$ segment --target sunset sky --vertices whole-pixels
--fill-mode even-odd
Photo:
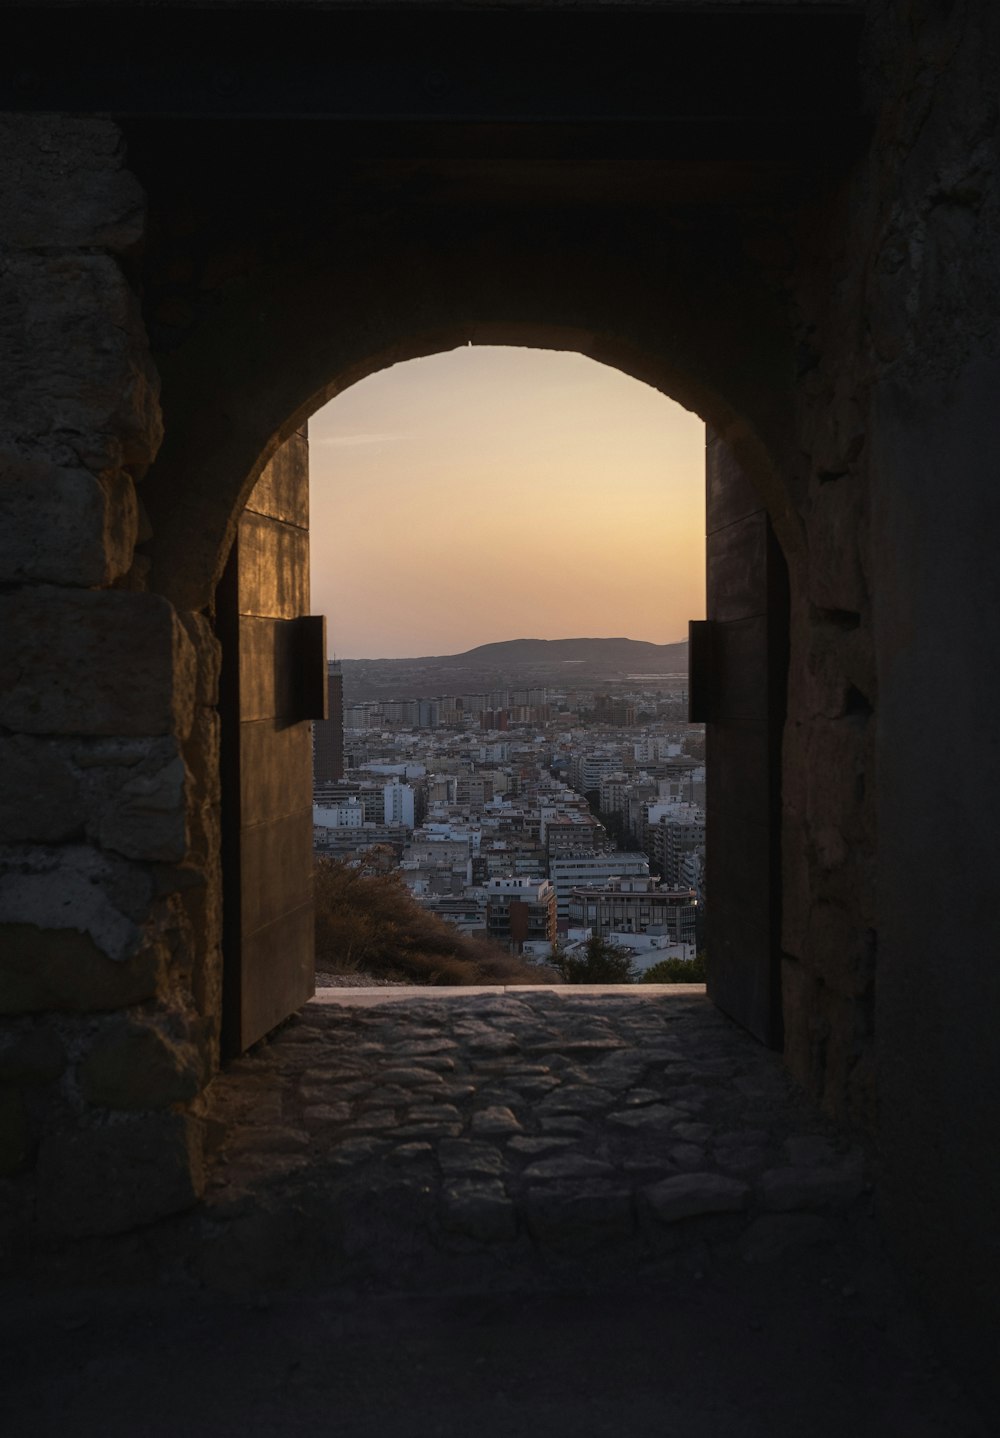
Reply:
[[[700,419],[656,391],[618,372],[574,353],[507,348],[467,347],[383,370],[345,391],[310,420],[312,571],[312,610],[328,616],[330,651],[343,658],[450,654],[492,641],[526,637],[624,636],[666,643],[687,637],[687,621],[704,615],[704,428]]]

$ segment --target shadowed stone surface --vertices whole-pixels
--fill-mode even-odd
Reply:
[[[587,998],[542,994],[391,1002],[360,1009],[319,1002],[212,1083],[206,1119],[217,1150],[205,1203],[188,1215],[80,1249],[84,1287],[65,1291],[66,1253],[39,1265],[29,1288],[9,1284],[0,1318],[8,1378],[0,1392],[0,1421],[19,1438],[134,1438],[138,1414],[147,1438],[231,1432],[245,1438],[311,1438],[331,1430],[346,1438],[445,1438],[471,1431],[488,1438],[617,1438],[624,1430],[638,1438],[783,1438],[808,1431],[812,1438],[986,1438],[987,1433],[901,1293],[858,1192],[861,1164],[783,1078],[779,1063],[698,996]],[[512,1100],[519,1128],[476,1134],[484,1092],[516,1071],[541,1028],[554,1081],[605,1094],[565,1135],[544,1134],[533,1097]],[[93,1182],[65,1208],[114,1206],[115,1185],[155,1178],[158,1149],[180,1136],[136,1126],[130,1177],[103,1162],[98,1143]],[[606,1121],[631,1096],[666,1107],[693,1067],[708,1068],[701,1117],[633,1131]],[[598,1014],[614,1029],[630,1059],[628,1083],[612,1096],[604,1062],[575,1048],[572,1066],[559,1061]],[[448,1100],[398,1063],[411,1041],[451,1055],[466,1092]],[[21,1044],[9,1062],[49,1070],[59,1056]],[[719,1165],[731,1153],[753,1154],[752,1173],[730,1177]],[[438,1133],[412,1137],[416,1115],[443,1113]],[[660,1062],[662,1034],[676,1038],[676,1077]],[[53,1163],[78,1183],[79,1156],[48,1154]],[[482,1038],[502,1027],[506,1054],[498,1061]]]
[[[753,1258],[837,1234],[862,1192],[862,1159],[796,1091],[777,1058],[724,1018],[699,991],[652,997],[623,989],[620,995],[576,996],[540,991],[358,1003],[338,1002],[334,989],[215,1080],[208,1094],[208,1118],[218,1141],[204,1209],[216,1237],[188,1259],[213,1281],[239,1282],[240,1226],[252,1212],[271,1211],[285,1235],[272,1260],[290,1273],[319,1269],[376,1282],[421,1283],[433,1272],[518,1272],[529,1281],[552,1264],[583,1262],[591,1269],[660,1262],[677,1240],[666,1229],[732,1250],[746,1231]],[[385,1207],[405,1175],[414,1199]],[[280,1153],[301,1160],[277,1174],[266,1157]],[[266,1108],[247,1102],[248,1089],[270,1095]],[[794,1217],[807,1213],[826,1222],[795,1228]],[[450,1066],[445,1075],[426,1065],[444,1057]],[[305,1229],[288,1226],[292,1209]]]
[[[91,804],[61,761],[25,831],[22,802],[1,817],[8,841],[121,854],[184,890],[153,916],[118,909],[118,870],[81,852],[14,854],[4,879],[5,1011],[40,1016],[57,1035],[78,1014],[66,1077],[21,1093],[9,1112],[24,1123],[24,1208],[35,1211],[30,1162],[68,1124],[105,1122],[73,1106],[93,1012],[148,1000],[218,1023],[220,997],[217,739],[204,630],[219,572],[255,468],[320,400],[389,363],[469,342],[571,346],[656,386],[711,420],[767,505],[788,560],[792,616],[783,765],[783,1011],[787,1063],[828,1113],[878,1137],[886,1222],[963,1347],[995,1368],[997,1163],[986,1133],[995,1090],[995,841],[997,666],[986,663],[996,614],[998,215],[995,100],[1000,11],[993,0],[746,3],[654,1],[648,9],[712,12],[710,45],[641,44],[631,23],[611,31],[529,77],[534,44],[470,44],[466,14],[434,36],[374,16],[362,71],[344,51],[343,85],[365,91],[365,115],[393,114],[404,90],[454,152],[427,152],[420,123],[393,162],[381,122],[346,133],[337,122],[233,124],[256,101],[301,104],[301,80],[350,105],[299,30],[273,11],[278,45],[247,36],[247,64],[218,75],[200,21],[170,62],[156,39],[160,6],[112,6],[142,14],[138,44],[83,15],[39,1],[14,8],[34,26],[6,45],[10,105],[44,108],[0,123],[0,329],[0,567],[6,623],[0,626],[3,728],[16,731],[20,794],[46,789],[45,759],[74,737],[183,740],[184,795],[176,768],[133,790],[123,812]],[[829,1183],[767,1172],[808,1167],[798,1153],[776,1155],[770,1131],[762,1142],[704,1146],[705,1161],[780,1205],[820,1201]],[[529,125],[510,160],[494,127],[476,129],[480,62]],[[440,1130],[464,1129],[470,1104],[518,1108],[516,1083],[487,1095],[462,1061]],[[660,1141],[680,1134],[668,1121],[624,1129],[638,1151],[607,1161],[659,1183]],[[711,1072],[671,1073],[670,1106],[717,1124]],[[601,1099],[528,1124],[526,1138],[563,1134],[587,1150]],[[844,43],[819,44],[799,20],[831,10],[856,11]],[[132,114],[111,97],[122,82],[163,117],[163,126],[77,113]],[[968,896],[950,910],[947,963],[925,902],[935,892]],[[596,1084],[628,1111],[632,1075],[609,1067]],[[417,1121],[386,1104],[392,1141],[420,1144]],[[791,59],[771,42],[776,9],[796,15]],[[479,1041],[503,1058],[514,1029],[501,1023]],[[734,1092],[753,1107],[771,1101],[734,1072]],[[56,32],[71,65],[37,65]],[[745,873],[749,846],[733,844],[731,883]],[[173,597],[187,647],[153,591]],[[706,1171],[695,1154],[669,1149],[687,1173]],[[175,119],[182,91],[203,121]],[[949,698],[927,723],[928,686]],[[581,99],[600,127],[579,135]],[[145,1221],[142,1206],[118,1214],[124,1226]],[[169,877],[187,825],[183,873]]]
[[[715,1173],[694,1172],[666,1179],[643,1190],[643,1196],[656,1218],[665,1223],[716,1212],[739,1212],[749,1205],[750,1192],[747,1185]]]

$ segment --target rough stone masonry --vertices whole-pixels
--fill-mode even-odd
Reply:
[[[245,145],[208,173],[199,208],[178,195],[191,176],[177,168],[183,126],[157,138],[133,118],[39,109],[37,81],[8,46],[0,140],[0,966],[0,1210],[8,1234],[81,1232],[67,1189],[119,1193],[104,1222],[126,1229],[195,1202],[204,1188],[202,1091],[217,1069],[221,996],[216,584],[242,506],[262,466],[318,403],[384,364],[469,341],[569,344],[660,386],[704,415],[738,455],[764,498],[790,570],[791,640],[783,756],[784,1054],[790,1070],[837,1120],[874,1136],[886,1228],[917,1283],[985,1370],[1000,1283],[993,1234],[1000,1184],[995,1152],[997,945],[994,818],[997,792],[996,564],[1000,299],[996,82],[1000,12],[989,0],[869,0],[857,54],[861,126],[848,157],[831,170],[824,150],[788,190],[671,205],[687,174],[642,171],[621,206],[601,203],[609,173],[497,171],[489,155],[394,170],[376,153],[322,185],[267,190]],[[310,123],[287,144],[286,115],[253,131],[262,155],[309,167]],[[69,25],[72,5],[6,7],[24,23]],[[775,12],[854,8],[774,4]],[[213,115],[234,91],[214,85]]]
[[[0,804],[0,1010],[5,1016],[0,1049],[0,1169],[6,1176],[34,1169],[38,1186],[8,1181],[4,1187],[5,1228],[36,1222],[46,1231],[66,1230],[60,1195],[77,1180],[118,1190],[116,1220],[127,1225],[190,1203],[201,1189],[200,1126],[187,1108],[217,1066],[218,987],[218,794],[215,774],[217,647],[204,616],[179,614],[165,598],[146,591],[134,547],[145,526],[138,489],[163,439],[158,376],[151,360],[138,297],[122,266],[142,237],[145,198],[126,165],[120,129],[106,119],[8,116],[0,117],[0,330],[0,767],[4,776]],[[125,1176],[138,1164],[149,1179],[141,1196]]]

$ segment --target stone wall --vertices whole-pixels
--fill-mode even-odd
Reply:
[[[1000,1267],[991,1229],[1000,1201],[1000,1166],[987,1133],[994,1124],[1000,1077],[994,1029],[1000,1001],[993,814],[1000,787],[995,727],[1000,687],[992,658],[1000,603],[995,546],[1000,524],[1000,452],[995,397],[1000,391],[1000,156],[997,143],[1000,11],[978,0],[946,6],[917,1],[870,6],[865,60],[875,134],[844,186],[795,218],[799,462],[790,466],[808,554],[807,587],[793,613],[793,658],[785,748],[785,1006],[789,1065],[834,1116],[871,1134],[881,1166],[880,1198],[886,1232],[913,1280],[948,1321],[953,1342],[987,1370]]]
[[[986,1369],[993,1362],[1000,1270],[995,1224],[1000,1205],[1000,1159],[994,1142],[1000,1077],[996,1026],[1000,1005],[1000,930],[996,902],[996,808],[1000,793],[1000,669],[995,660],[1000,599],[996,543],[1000,530],[1000,434],[996,398],[1000,391],[1000,104],[1000,11],[989,3],[969,0],[950,6],[919,2],[889,14],[878,55],[893,81],[870,186],[871,260],[867,289],[871,362],[870,552],[879,712],[877,764],[879,959],[875,1008],[883,1211],[887,1230],[916,1278],[950,1318],[957,1343]]]
[[[578,348],[668,390],[709,418],[759,485],[789,563],[791,651],[784,761],[784,993],[788,1064],[833,1116],[874,1136],[882,1159],[886,1225],[914,1272],[966,1334],[983,1331],[999,1281],[989,1237],[1000,1194],[990,1123],[998,1082],[993,1026],[998,984],[993,818],[997,792],[996,566],[1000,304],[997,145],[998,13],[989,0],[881,0],[870,5],[864,60],[872,132],[842,176],[817,177],[809,197],[729,210],[668,212],[661,194],[631,195],[629,212],[598,202],[575,172],[558,194],[536,188],[529,167],[510,173],[493,212],[488,165],[467,193],[452,173],[353,170],[343,190],[290,183],[277,197],[261,195],[256,164],[235,200],[213,169],[203,177],[202,214],[143,240],[143,195],[126,169],[118,131],[105,120],[2,119],[0,185],[19,199],[0,216],[0,742],[2,763],[0,1150],[6,1208],[26,1215],[36,1197],[43,1232],[82,1233],[124,1228],[192,1201],[199,1188],[197,1094],[215,1066],[219,995],[217,648],[205,613],[255,467],[318,403],[379,366],[460,343],[513,341]],[[156,341],[168,433],[162,451],[158,388],[139,311],[137,288],[171,334]],[[160,206],[169,219],[178,178],[167,176]],[[149,174],[161,160],[146,136]]]
[[[124,165],[121,135],[105,120],[9,117],[0,120],[0,188],[8,199],[0,215],[0,768],[0,1163],[3,1217],[50,1234],[110,1233],[191,1203],[201,1184],[200,1132],[190,1104],[214,1069],[218,1015],[217,647],[204,618],[179,615],[165,598],[144,591],[144,567],[133,559],[142,528],[141,484],[162,440],[157,376],[149,356],[139,304],[126,272],[143,229],[143,195]]]

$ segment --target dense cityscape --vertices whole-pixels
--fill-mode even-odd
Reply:
[[[316,855],[356,865],[371,873],[396,872],[421,907],[469,935],[485,937],[530,960],[545,962],[554,950],[572,954],[597,934],[628,953],[638,975],[666,958],[690,960],[701,946],[704,910],[705,758],[703,726],[687,723],[684,673],[642,676],[592,689],[537,684],[417,698],[345,698],[342,666],[329,662],[329,718],[314,725],[314,844]]]

